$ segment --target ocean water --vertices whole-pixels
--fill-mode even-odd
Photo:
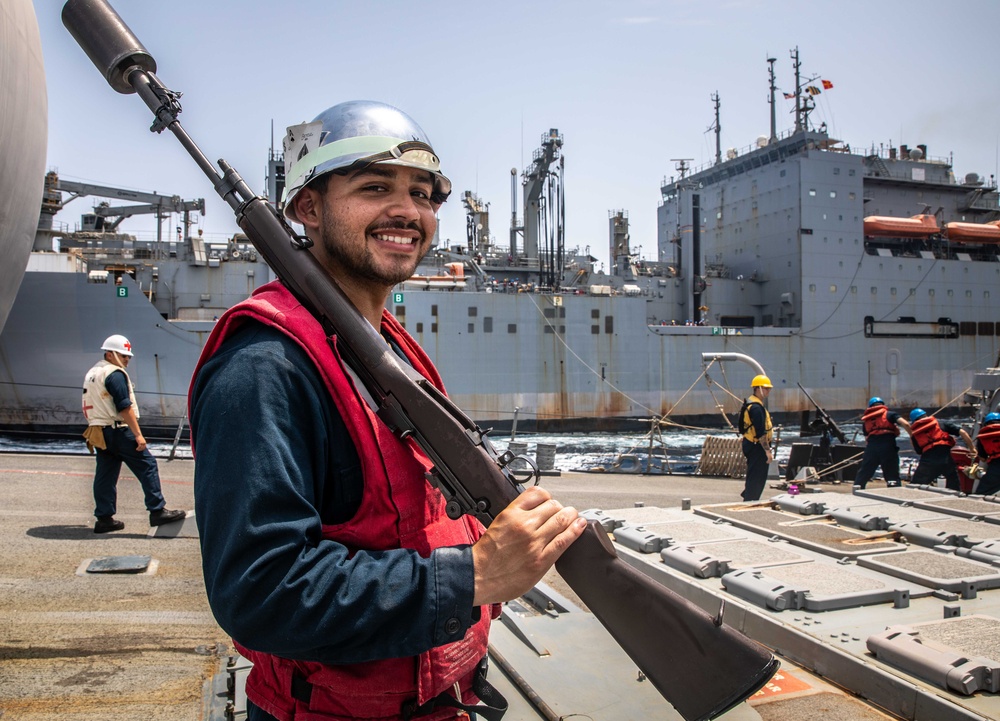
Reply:
[[[545,456],[555,447],[551,468],[564,472],[597,470],[629,470],[639,464],[645,464],[651,450],[659,465],[666,459],[672,472],[689,473],[695,471],[706,436],[733,436],[733,431],[706,428],[694,429],[665,429],[650,443],[650,434],[638,432],[618,433],[576,433],[554,434],[519,433],[512,439],[508,432],[488,436],[499,453],[506,450],[511,443],[526,444],[523,448],[516,447],[518,452],[535,461],[541,444]],[[28,438],[0,435],[0,452],[75,455],[87,455],[87,449],[82,439],[60,439]],[[181,442],[176,447],[169,441],[150,441],[150,451],[159,459],[192,457],[189,443]],[[780,463],[787,460],[792,443],[800,440],[798,428],[781,428],[776,456]],[[861,429],[845,424],[842,428],[850,440]]]

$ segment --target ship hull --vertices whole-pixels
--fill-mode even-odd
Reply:
[[[727,427],[721,413],[734,414],[754,372],[748,365],[703,366],[702,353],[743,353],[760,361],[776,385],[768,404],[778,418],[811,408],[795,384],[802,383],[827,410],[842,417],[858,413],[871,395],[880,395],[896,406],[938,408],[954,403],[971,384],[972,374],[1000,352],[997,335],[945,337],[863,337],[864,307],[848,306],[838,327],[854,329],[855,340],[811,337],[797,328],[734,328],[670,325],[663,320],[672,305],[652,297],[405,291],[390,308],[435,361],[454,400],[481,424],[505,429],[517,421],[520,430],[589,430],[644,426],[641,419],[658,416]],[[79,396],[83,374],[97,360],[102,339],[115,332],[128,336],[137,352],[129,370],[137,389],[144,430],[170,438],[186,416],[186,395],[193,369],[213,321],[166,321],[129,278],[125,297],[112,285],[90,283],[81,273],[28,272],[0,340],[0,429],[73,435],[84,428]]]
[[[100,346],[106,337],[117,332],[129,338],[136,353],[128,371],[136,389],[143,430],[154,434],[172,432],[186,416],[186,393],[192,371],[213,324],[209,321],[170,322],[164,319],[130,279],[123,284],[129,293],[121,298],[115,285],[89,283],[85,273],[27,272],[0,339],[0,429],[43,434],[82,433],[86,425],[81,408],[83,374],[101,357]]]

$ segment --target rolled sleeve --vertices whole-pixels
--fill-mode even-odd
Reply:
[[[110,373],[105,380],[105,388],[111,396],[113,402],[117,411],[121,412],[132,405],[125,373],[116,370]]]
[[[474,579],[474,571],[471,546],[436,549],[432,554],[434,561],[436,593],[436,615],[434,645],[442,645],[460,640],[473,623],[479,620],[480,612],[478,608],[473,607]]]

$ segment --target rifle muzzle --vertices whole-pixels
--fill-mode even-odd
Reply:
[[[136,92],[127,79],[131,69],[137,67],[149,73],[156,73],[156,62],[114,9],[104,0],[68,0],[62,11],[62,19],[65,26],[114,90],[125,95]]]

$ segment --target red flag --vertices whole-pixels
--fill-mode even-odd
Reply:
[[[821,82],[824,89],[828,90],[833,88],[834,87],[832,82],[824,79]]]

